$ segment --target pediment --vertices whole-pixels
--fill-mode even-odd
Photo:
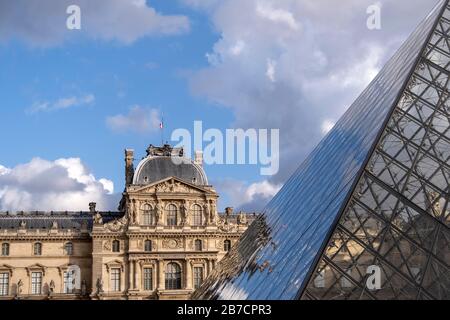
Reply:
[[[215,192],[209,190],[182,180],[176,177],[170,177],[142,187],[137,189],[133,190],[133,193],[178,193],[201,194],[206,194],[204,193],[211,194]]]

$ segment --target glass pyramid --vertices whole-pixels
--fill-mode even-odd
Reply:
[[[424,20],[311,154],[267,206],[263,215],[256,220],[229,253],[219,264],[215,271],[193,295],[193,299],[450,299],[450,99],[450,13],[449,0],[442,0]]]

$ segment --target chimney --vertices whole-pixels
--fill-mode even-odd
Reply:
[[[126,149],[125,152],[125,182],[126,186],[128,186],[132,184],[134,173],[134,167],[133,163],[134,159],[134,150],[130,149]]]
[[[203,166],[203,152],[201,151],[195,151],[195,156],[194,163],[199,165],[202,166]]]
[[[90,202],[89,205],[89,210],[91,213],[95,213],[96,211],[96,203],[94,202]]]

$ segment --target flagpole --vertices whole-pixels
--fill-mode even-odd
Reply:
[[[164,146],[164,120],[163,115],[162,113],[160,126],[161,132],[161,142],[162,142],[161,146]]]

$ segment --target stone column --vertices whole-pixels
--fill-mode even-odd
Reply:
[[[134,288],[138,290],[141,290],[141,267],[138,261],[135,261],[135,268],[134,266],[135,271],[135,275]]]
[[[160,259],[162,260],[158,260],[158,282],[157,287],[159,290],[163,290],[165,289],[164,278],[164,260]]]
[[[129,290],[133,289],[134,287],[134,266],[135,262],[131,260],[129,262],[129,287],[128,285]]]
[[[186,266],[185,270],[186,274],[186,289],[192,289],[193,285],[192,276],[192,268],[191,261],[190,259],[186,259],[186,263],[185,261]]]

